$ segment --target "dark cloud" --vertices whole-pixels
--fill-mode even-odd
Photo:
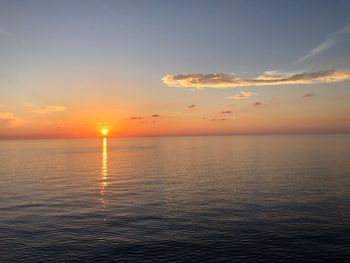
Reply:
[[[131,117],[130,120],[142,120],[145,118],[141,117]]]
[[[252,106],[259,106],[263,104],[260,102],[256,102],[252,104],[254,105]]]
[[[196,106],[194,105],[189,105],[188,108],[194,108]]]
[[[316,94],[312,92],[308,93],[305,93],[303,96],[304,98],[316,96]]]
[[[232,111],[222,111],[223,114],[228,114],[232,113]]]
[[[153,114],[152,117],[159,117],[161,116],[157,114]]]

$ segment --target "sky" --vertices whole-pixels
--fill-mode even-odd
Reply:
[[[108,128],[110,137],[129,136],[218,135],[241,134],[323,133],[350,132],[350,1],[331,0],[327,1],[286,1],[282,0],[270,1],[147,1],[34,1],[0,0],[0,139],[98,137],[101,128]]]

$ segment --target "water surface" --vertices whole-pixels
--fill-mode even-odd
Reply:
[[[243,136],[197,137],[69,140],[40,140],[0,141],[0,262],[108,262],[112,261],[131,262],[291,262],[323,262],[350,261],[350,135],[299,135],[295,136]]]

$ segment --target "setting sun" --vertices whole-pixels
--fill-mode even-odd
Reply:
[[[105,128],[101,130],[101,134],[105,136],[106,135],[108,134],[108,129]]]

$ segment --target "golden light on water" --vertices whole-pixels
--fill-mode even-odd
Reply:
[[[108,168],[107,149],[107,138],[103,138],[102,155],[101,175],[100,192],[101,197],[100,199],[104,209],[106,208],[107,204],[106,192],[106,188],[108,184]],[[107,131],[106,135],[108,133],[108,129]]]
[[[102,176],[104,180],[107,179],[108,174],[107,159],[107,139],[105,138],[103,138],[102,156]]]

